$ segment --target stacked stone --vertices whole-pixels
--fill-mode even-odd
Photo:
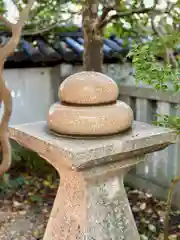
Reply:
[[[66,78],[60,86],[58,94],[61,103],[56,103],[52,105],[49,111],[47,120],[49,128],[54,132],[62,135],[81,136],[98,136],[115,134],[126,130],[131,127],[133,119],[133,111],[126,103],[117,100],[119,95],[119,90],[117,84],[112,79],[105,75],[97,72],[84,71],[72,75]]]

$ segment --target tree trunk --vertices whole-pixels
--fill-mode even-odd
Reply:
[[[2,160],[0,164],[0,176],[2,175],[10,168],[12,159],[11,152],[11,146],[9,142],[8,131],[8,126],[11,115],[12,109],[12,99],[11,92],[6,86],[2,76],[5,60],[6,60],[8,56],[12,55],[18,44],[20,39],[22,28],[28,17],[29,12],[34,2],[34,0],[28,0],[28,2],[26,6],[22,11],[23,12],[19,12],[19,18],[16,24],[11,23],[9,20],[4,17],[5,16],[0,15],[0,21],[2,21],[5,25],[7,27],[11,30],[12,34],[12,36],[9,40],[4,46],[0,47],[0,100],[4,105],[4,110],[2,118],[0,124],[0,149],[2,152]]]
[[[97,0],[86,0],[86,3],[84,3],[83,10],[83,25],[84,45],[83,66],[84,70],[87,71],[91,71],[102,72],[103,64],[103,30],[98,28],[97,24],[98,20],[98,4]]]

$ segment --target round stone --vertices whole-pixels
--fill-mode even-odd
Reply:
[[[119,90],[117,85],[112,79],[105,75],[101,73],[88,71],[84,71],[72,75],[66,78],[60,86],[58,94],[61,101],[65,103],[83,105],[88,105],[103,104],[115,102],[117,99],[119,94]]]
[[[133,112],[131,108],[125,103],[118,100],[115,104],[109,105],[87,107],[83,106],[72,106],[56,103],[50,108],[47,121],[48,121],[48,125],[50,129],[57,133],[62,134],[69,135],[90,136],[107,135],[112,134],[119,133],[131,127],[133,119]]]

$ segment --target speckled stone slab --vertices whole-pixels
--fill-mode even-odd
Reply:
[[[60,175],[61,181],[43,240],[138,240],[140,239],[124,188],[123,181],[125,174],[135,165],[146,160],[146,154],[163,149],[172,143],[176,142],[177,138],[175,131],[170,130],[153,126],[139,122],[134,122],[131,130],[125,133],[114,136],[94,139],[72,139],[64,137],[58,137],[51,134],[48,130],[46,122],[35,122],[37,123],[24,124],[10,127],[10,137],[18,142],[22,145],[36,152],[56,168]]]

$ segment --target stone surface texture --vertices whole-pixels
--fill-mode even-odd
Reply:
[[[177,138],[175,131],[148,125],[140,122],[134,122],[132,128],[129,132],[112,137],[100,138],[89,140],[83,140],[62,138],[49,134],[46,122],[39,122],[37,123],[26,124],[10,127],[10,137],[26,147],[36,152],[56,168],[60,175],[60,184],[44,237],[44,240],[140,240],[124,188],[123,181],[125,174],[135,165],[146,160],[146,154],[162,149],[172,143],[176,142]]]
[[[133,119],[133,112],[128,105],[121,101],[117,101],[117,103],[110,105],[87,107],[83,106],[67,106],[57,103],[51,106],[48,117],[48,122],[49,128],[54,130],[56,132],[60,132],[61,134],[76,135],[107,135],[121,132],[122,130],[127,129],[131,126]]]
[[[101,73],[90,71],[82,71],[84,72],[79,72],[68,77],[62,82],[59,88],[59,97],[60,103],[57,103],[51,106],[47,118],[48,125],[50,129],[59,134],[75,136],[97,136],[108,135],[118,133],[128,129],[132,124],[134,118],[132,109],[125,102],[117,101],[119,94],[118,86],[110,77]]]
[[[117,84],[109,77],[108,76],[101,73],[88,71],[84,71],[82,72],[76,73],[66,78],[60,86],[59,89],[58,95],[62,102],[64,102],[72,104],[88,105],[105,103],[109,103],[113,102],[117,100],[119,94],[119,90]]]

